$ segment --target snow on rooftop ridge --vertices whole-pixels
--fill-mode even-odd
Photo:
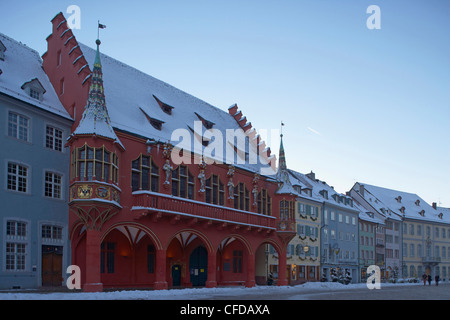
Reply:
[[[315,178],[315,174],[313,172],[306,174],[301,173],[297,171],[289,169],[292,175],[301,183],[305,184],[306,188],[311,189],[311,197],[315,199],[319,199],[321,201],[327,202],[340,207],[347,209],[358,211],[358,209],[353,206],[353,199],[347,195],[336,192],[333,187],[329,186],[325,181],[321,181]],[[326,191],[325,193],[322,191]]]
[[[0,40],[6,48],[4,60],[0,60],[0,68],[2,71],[0,78],[0,92],[12,97],[23,101],[34,106],[67,119],[72,119],[61,103],[48,77],[42,67],[42,59],[37,51],[18,41],[0,32]],[[33,80],[37,79],[42,86],[45,92],[42,94],[41,99],[32,98],[27,92],[22,89],[23,85]]]
[[[362,195],[373,207],[382,212],[387,214],[392,213],[399,217],[403,217],[421,220],[438,221],[450,223],[450,215],[443,214],[441,219],[439,216],[439,210],[435,209],[418,195],[416,194],[372,185],[363,183],[358,183],[364,186],[364,195]]]

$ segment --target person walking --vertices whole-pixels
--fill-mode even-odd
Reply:
[[[435,282],[436,286],[438,286],[439,280],[439,275],[436,275],[435,278]]]
[[[424,285],[426,285],[427,277],[426,273],[425,272],[422,276]]]
[[[427,278],[429,285],[431,285],[432,278],[430,274],[429,274]]]

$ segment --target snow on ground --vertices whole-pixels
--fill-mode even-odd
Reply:
[[[240,296],[252,295],[273,296],[275,300],[277,295],[290,294],[296,295],[306,293],[325,291],[330,291],[360,289],[367,288],[366,283],[344,285],[339,283],[327,282],[309,282],[302,285],[294,286],[258,286],[251,288],[238,287],[224,288],[196,288],[182,289],[160,290],[129,290],[106,292],[93,293],[75,292],[53,292],[47,293],[28,291],[30,292],[0,292],[0,300],[192,300],[221,299],[221,297],[232,297],[238,300]],[[408,285],[413,286],[424,285],[419,283],[411,283],[395,284],[381,283],[381,289],[384,286],[399,286]]]

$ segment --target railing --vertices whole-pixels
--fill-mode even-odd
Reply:
[[[437,257],[425,256],[426,257],[422,257],[422,261],[423,263],[427,263],[436,264],[441,262],[441,257]]]
[[[133,211],[148,211],[165,213],[204,219],[227,223],[237,224],[276,230],[277,228],[277,219],[274,217],[221,206],[173,196],[146,191],[137,191],[133,193]]]

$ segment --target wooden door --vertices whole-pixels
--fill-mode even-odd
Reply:
[[[42,253],[42,286],[61,286],[63,281],[62,274],[62,247],[56,246],[43,246]]]

